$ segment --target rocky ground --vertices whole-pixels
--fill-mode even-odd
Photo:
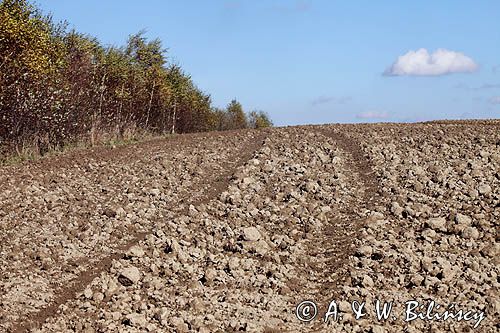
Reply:
[[[499,273],[500,121],[413,124],[335,125],[280,128],[262,131],[248,131],[178,136],[120,148],[73,152],[59,157],[0,169],[0,330],[8,332],[315,332],[497,332],[500,328]],[[393,311],[386,321],[375,317],[375,301],[393,302]],[[296,307],[305,299],[317,303],[317,317],[306,323],[307,306]],[[338,306],[339,315],[323,322],[330,302]],[[444,311],[457,314],[461,308],[466,318],[438,320]],[[365,301],[364,317],[356,319],[351,306]],[[431,316],[425,320],[406,318],[407,313]],[[406,310],[412,300],[426,306]],[[440,306],[427,313],[429,302],[433,301]]]

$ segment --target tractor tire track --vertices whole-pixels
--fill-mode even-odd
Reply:
[[[307,245],[307,254],[310,259],[308,264],[309,272],[306,285],[300,283],[295,290],[313,289],[308,292],[319,307],[319,316],[324,314],[329,303],[339,297],[340,287],[346,284],[351,268],[349,258],[355,254],[359,232],[364,225],[370,222],[370,217],[365,215],[365,211],[372,210],[382,203],[383,198],[380,193],[378,181],[371,161],[364,153],[359,143],[338,130],[322,129],[320,133],[327,138],[333,139],[334,145],[344,153],[343,163],[343,173],[348,177],[347,182],[354,191],[354,195],[346,199],[345,203],[334,208],[329,215],[329,222],[320,230],[313,235]],[[324,331],[326,323],[319,319],[309,328],[314,331]]]
[[[111,254],[89,264],[80,263],[79,266],[88,266],[85,270],[69,281],[57,283],[53,297],[50,303],[35,313],[30,313],[20,319],[8,330],[14,332],[24,332],[38,327],[51,317],[56,315],[59,307],[83,291],[88,284],[103,271],[108,270],[114,260],[119,259],[127,249],[144,239],[152,231],[133,227],[127,229],[131,234],[128,241],[114,249]],[[219,161],[218,169],[206,170],[209,177],[202,178],[202,181],[190,186],[196,186],[197,192],[187,187],[171,205],[163,209],[163,211],[171,211],[175,214],[185,213],[190,205],[197,205],[219,195],[225,188],[236,168],[246,162],[261,145],[266,135],[265,131],[254,134],[240,135],[239,143],[233,148],[231,154],[224,160]],[[155,226],[155,220],[160,219],[161,211],[148,224]],[[161,145],[155,149],[161,152]],[[132,157],[128,153],[127,160]],[[125,146],[122,150],[127,151]]]

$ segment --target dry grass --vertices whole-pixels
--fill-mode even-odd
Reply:
[[[61,154],[70,151],[102,146],[113,148],[127,145],[160,137],[164,137],[170,134],[161,135],[156,134],[134,127],[129,127],[120,133],[116,131],[111,132],[97,131],[93,133],[93,137],[89,136],[83,136],[71,141],[66,142],[61,146],[48,145],[46,138],[38,138],[24,139],[15,144],[0,146],[0,166],[15,165],[27,161],[32,161]]]

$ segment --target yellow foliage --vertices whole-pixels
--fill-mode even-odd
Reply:
[[[52,59],[62,59],[62,44],[55,41],[51,33],[51,27],[50,22],[34,12],[34,10],[27,2],[20,0],[6,0],[0,4],[0,55],[2,59],[1,63],[9,63],[10,68],[16,68],[23,73],[38,74],[47,74],[53,71],[56,67],[61,65],[61,61],[55,61]]]

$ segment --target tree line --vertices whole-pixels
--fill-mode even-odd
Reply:
[[[142,133],[180,133],[273,126],[267,113],[254,111],[246,114],[238,101],[232,100],[225,110],[213,107],[210,96],[195,85],[190,76],[178,65],[167,61],[166,51],[159,39],[148,40],[142,32],[129,36],[126,46],[104,46],[94,37],[68,29],[66,23],[56,23],[27,0],[3,0],[0,4],[0,146],[5,150],[29,145],[40,151],[61,147],[67,143],[84,141],[93,144],[104,138],[126,138]]]

